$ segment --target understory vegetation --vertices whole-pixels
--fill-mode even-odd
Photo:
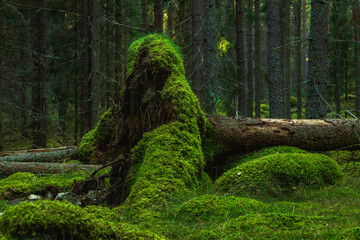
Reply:
[[[160,204],[155,211],[146,213],[156,215],[148,218],[136,218],[126,204],[113,208],[102,206],[87,206],[83,208],[63,202],[44,200],[33,202],[25,202],[15,206],[9,206],[6,202],[14,196],[9,195],[9,190],[24,193],[16,196],[24,196],[41,190],[46,184],[63,188],[64,190],[69,189],[69,182],[86,176],[77,173],[65,176],[37,176],[26,173],[18,173],[1,180],[0,201],[0,212],[4,211],[0,221],[0,227],[3,239],[33,237],[40,239],[90,239],[114,239],[118,238],[141,239],[286,239],[359,239],[360,235],[359,223],[360,219],[360,175],[357,155],[347,151],[326,153],[332,157],[310,153],[306,153],[302,150],[290,147],[277,147],[264,149],[238,158],[239,166],[231,169],[216,180],[214,185],[205,172],[199,186],[191,191],[176,192],[166,199],[164,204]],[[302,158],[304,162],[313,163],[313,159],[319,158],[331,164],[330,171],[332,180],[326,184],[321,179],[322,174],[318,174],[313,183],[300,180],[291,184],[291,191],[279,191],[273,186],[282,186],[291,179],[281,179],[271,178],[272,184],[259,184],[256,191],[245,187],[242,191],[225,191],[217,187],[222,178],[240,167],[245,171],[246,166],[271,159],[285,159],[294,155]],[[292,169],[279,165],[278,170],[288,177]],[[311,165],[303,167],[305,172],[312,169]],[[348,161],[355,160],[355,165],[351,164],[347,166]],[[269,194],[269,188],[274,191]]]

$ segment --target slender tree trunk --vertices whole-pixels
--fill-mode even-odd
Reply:
[[[32,119],[32,139],[34,148],[42,147],[46,147],[47,138],[46,133],[47,124],[46,113],[47,112],[46,105],[46,99],[45,90],[47,74],[46,67],[46,25],[45,4],[45,0],[37,0],[34,11],[33,20],[33,60],[34,64],[33,68],[34,72],[34,76],[32,86],[32,113],[31,111]]]
[[[247,90],[248,88],[247,97],[247,116],[249,117],[253,117],[253,108],[254,90],[253,69],[253,16],[253,0],[247,0],[248,12],[247,36],[247,64],[248,68],[247,75]]]
[[[259,0],[255,0],[255,70],[256,68],[255,75],[255,116],[256,118],[260,118],[260,108],[262,93],[261,95],[261,90],[263,86],[263,79],[262,81],[263,76],[262,71],[263,71],[262,56],[262,39],[261,34],[262,36],[261,21],[261,13],[260,15],[261,1]]]
[[[99,118],[99,113],[100,93],[99,89],[100,85],[100,30],[100,5],[99,0],[91,0],[91,35],[90,33],[91,40],[91,54],[90,73],[91,71],[90,80],[90,127],[95,128]]]
[[[76,21],[75,24],[74,29],[75,39],[74,60],[75,65],[74,70],[75,68],[74,89],[73,88],[74,94],[73,92],[74,100],[74,120],[73,118],[74,124],[74,143],[76,146],[78,142],[79,128],[79,85],[80,81],[79,72],[79,54],[80,50],[78,42],[80,42],[81,37],[81,33],[79,30],[79,21]],[[78,1],[74,1],[74,6],[75,12],[78,12]]]
[[[280,10],[280,0],[267,0],[267,24],[268,28],[267,41],[267,68],[268,72],[269,92],[269,98],[270,118],[282,118],[283,114],[283,95],[281,90],[282,82],[281,76],[280,61],[280,52],[279,48],[281,43],[280,38],[280,21],[279,16]]]
[[[284,102],[284,117],[288,119],[292,118],[291,117],[291,108],[290,104],[291,90],[291,53],[290,40],[289,42],[290,36],[290,2],[291,1],[287,0],[285,1],[284,10],[284,21],[285,19],[284,26],[284,74],[284,97],[285,95]]]
[[[110,107],[111,103],[110,99],[111,93],[111,83],[110,79],[113,79],[113,74],[114,72],[112,67],[112,63],[111,59],[113,59],[113,50],[112,43],[114,39],[114,33],[113,29],[112,24],[110,20],[113,14],[113,1],[111,0],[106,0],[106,41],[105,45],[106,49],[106,71],[105,86],[105,90],[104,92],[106,109]]]
[[[342,53],[339,42],[334,40],[333,44],[333,48],[334,48],[333,52],[335,60],[335,65],[334,74],[331,76],[335,78],[334,80],[335,84],[334,88],[335,92],[335,109],[337,114],[340,115],[341,107],[340,103],[341,91],[341,81],[340,81],[342,69],[341,70],[341,65],[340,60]],[[340,39],[341,37],[339,34],[339,32],[338,28],[340,27],[339,24],[342,21],[338,21],[339,17],[340,9],[339,10],[340,6],[339,7],[340,2],[335,2],[334,6],[332,8],[332,17],[334,21],[334,38],[336,39]]]
[[[203,0],[196,1],[192,1],[192,52],[193,60],[191,66],[193,67],[192,71],[193,71],[192,77],[193,81],[193,89],[199,100],[202,107],[204,106],[204,88],[203,90],[204,82],[204,24],[203,26],[204,20],[204,4]]]
[[[142,27],[143,29],[147,29],[147,13],[146,0],[141,0],[142,16]]]
[[[168,33],[170,38],[172,39],[173,37],[173,12],[174,4],[170,2],[168,2],[167,7],[167,33]]]
[[[89,69],[90,54],[89,47],[90,49],[89,38],[89,24],[90,26],[89,17],[89,2],[86,0],[81,0],[79,8],[80,9],[82,18],[79,24],[81,35],[81,66],[80,66],[82,70],[81,74],[82,78],[81,85],[81,94],[80,98],[81,102],[81,114],[80,135],[83,135],[91,129],[90,127],[89,114],[90,113],[89,106],[89,98],[90,100],[89,90],[90,68]]]
[[[204,55],[205,58],[204,65],[205,91],[204,90],[205,100],[205,111],[208,113],[216,113],[216,108],[214,98],[217,93],[216,89],[216,83],[218,82],[217,77],[217,51],[216,28],[215,1],[216,0],[205,0],[205,19],[204,34],[205,38],[204,43],[205,54]]]
[[[325,118],[327,113],[326,108],[326,84],[327,62],[327,45],[329,8],[329,4],[327,1],[317,0],[312,0],[311,5],[311,23],[309,41],[310,41],[309,48],[309,70],[307,78],[308,79],[306,101],[306,118],[314,119],[321,118]]]
[[[235,26],[236,28],[236,47],[237,73],[238,91],[237,98],[238,96],[237,108],[241,116],[247,116],[246,95],[245,71],[245,55],[244,50],[245,46],[244,37],[245,37],[244,30],[244,23],[243,25],[244,17],[243,4],[243,0],[236,0],[235,4],[236,12]]]
[[[154,3],[154,21],[155,31],[158,32],[163,32],[163,0],[155,0]]]
[[[123,30],[120,26],[116,26],[115,31],[115,101],[117,104],[120,100],[120,93],[123,80],[122,57],[122,50]],[[116,0],[115,21],[119,23],[122,23],[122,0]]]
[[[308,43],[307,38],[308,37],[306,31],[307,14],[306,5],[306,0],[303,0],[303,5],[302,26],[302,35],[303,39],[302,44],[303,44],[302,49],[302,74],[303,72],[302,80],[304,84],[302,85],[306,86],[305,84],[307,80],[307,68],[308,70],[307,61],[307,48],[308,50],[307,43]]]
[[[359,42],[358,33],[358,28],[359,6],[357,0],[354,0],[353,14],[354,28],[354,42],[355,40],[354,47],[354,54],[355,58],[354,63],[355,67],[355,102],[356,116],[360,118],[360,91],[359,72],[359,52],[358,54],[359,49],[359,45],[358,40]]]
[[[296,92],[297,102],[297,118],[300,119],[302,118],[302,86],[301,81],[302,83],[301,74],[301,42],[300,44],[301,38],[301,18],[300,20],[301,12],[302,0],[296,0],[293,7],[294,11],[294,35],[296,43],[295,42],[294,55],[294,69],[293,82],[296,86],[295,88]]]

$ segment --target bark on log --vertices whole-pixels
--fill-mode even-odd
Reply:
[[[0,176],[3,177],[8,176],[17,172],[28,172],[36,174],[52,174],[65,173],[69,173],[81,170],[84,170],[88,172],[99,169],[103,165],[96,165],[74,164],[51,163],[41,163],[37,162],[29,163],[18,162],[14,163],[15,162],[10,162],[2,161],[0,164]]]
[[[360,150],[360,126],[358,120],[344,119],[329,120],[309,119],[261,119],[239,118],[210,115],[206,115],[208,119],[213,125],[215,132],[212,137],[215,142],[219,143],[219,147],[217,156],[224,156],[232,154],[248,152],[267,147],[281,145],[294,146],[305,150],[312,151],[346,150],[344,149]]]
[[[17,151],[8,151],[0,152],[0,162],[6,161],[9,162],[58,162],[66,158],[76,158],[78,151],[77,147],[62,147],[60,148],[53,148],[37,149],[33,149]]]

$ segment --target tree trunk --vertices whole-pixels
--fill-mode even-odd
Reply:
[[[172,40],[173,37],[173,13],[174,3],[170,2],[168,2],[167,5],[167,33]]]
[[[334,78],[335,86],[335,109],[337,114],[340,115],[341,107],[340,101],[341,95],[341,72],[342,72],[340,60],[342,53],[342,51],[340,47],[339,41],[335,41],[334,43],[333,41],[333,52],[335,60],[335,65],[334,74],[332,75],[335,79]],[[338,28],[340,27],[341,21],[338,21],[340,12],[340,8],[338,4],[340,4],[340,2],[335,2],[334,6],[332,8],[332,17],[334,21],[333,23],[334,25],[334,38],[336,39],[340,39],[341,37]]]
[[[297,118],[300,119],[302,118],[302,89],[301,68],[301,42],[300,44],[301,38],[301,18],[300,20],[301,12],[301,7],[302,3],[300,2],[303,0],[298,0],[294,1],[294,35],[296,43],[295,42],[294,53],[294,63],[293,82],[295,85],[296,94],[297,102]]]
[[[60,161],[65,159],[63,158],[73,159],[77,158],[78,149],[75,147],[62,147],[60,148],[33,149],[16,151],[10,151],[0,152],[0,161],[13,162],[55,162]]]
[[[267,65],[269,88],[269,106],[270,118],[282,118],[283,114],[283,105],[282,82],[280,64],[280,52],[279,48],[281,43],[280,42],[280,21],[279,17],[280,11],[280,0],[270,1],[272,0],[267,0],[267,24],[268,28],[267,47]]]
[[[114,49],[112,46],[112,44],[114,40],[114,30],[111,21],[111,17],[112,17],[114,13],[113,12],[114,5],[112,0],[106,0],[106,41],[105,45],[106,49],[106,71],[105,84],[105,90],[103,94],[105,98],[105,109],[111,108],[110,107],[112,103],[110,101],[112,97],[111,94],[113,91],[109,90],[111,89],[111,81],[114,77],[114,73],[112,65],[112,60],[114,56]]]
[[[253,0],[247,0],[248,11],[247,12],[248,19],[247,24],[247,64],[248,68],[247,73],[247,87],[248,91],[247,94],[247,116],[252,118],[253,114],[253,105],[254,91],[253,70],[253,17]]]
[[[360,133],[360,126],[357,120],[322,120],[316,119],[312,120],[306,119],[297,120],[281,119],[261,119],[239,118],[233,118],[221,116],[207,115],[207,117],[212,124],[215,131],[213,138],[219,144],[218,155],[219,157],[233,154],[250,152],[259,149],[271,146],[282,145],[298,147],[310,151],[324,151],[346,149],[360,149],[360,141],[357,133]]]
[[[163,0],[155,0],[154,3],[154,21],[155,31],[160,33],[163,32]]]
[[[90,39],[91,43],[90,70],[90,97],[89,101],[90,107],[90,127],[95,128],[97,123],[99,119],[99,113],[100,91],[100,58],[100,5],[99,0],[91,0],[91,25],[90,32],[91,30]]]
[[[205,11],[204,42],[204,48],[205,52],[204,57],[205,57],[204,66],[205,90],[204,88],[205,106],[205,111],[208,113],[216,113],[215,96],[217,93],[216,86],[218,82],[217,75],[217,51],[216,28],[216,21],[215,4],[215,0],[205,0]]]
[[[291,89],[291,73],[290,75],[291,69],[291,58],[291,53],[290,40],[289,42],[290,36],[290,2],[291,1],[287,0],[285,1],[284,10],[284,47],[283,45],[284,51],[284,73],[283,77],[284,83],[284,118],[290,119],[291,117],[290,103]]]
[[[196,1],[192,1],[192,56],[193,60],[191,65],[193,69],[192,70],[193,90],[199,99],[200,103],[203,108],[204,105],[204,88],[203,90],[204,82],[204,65],[203,61],[204,57],[204,28],[203,23],[204,19],[203,0]]]
[[[308,50],[307,43],[308,43],[307,38],[306,26],[307,20],[307,13],[306,4],[306,0],[303,0],[303,4],[302,21],[302,39],[303,37],[302,44],[302,71],[303,75],[302,77],[303,83],[306,83],[307,79],[307,71],[308,67],[307,62],[307,48]]]
[[[237,74],[238,90],[237,99],[238,97],[237,104],[237,108],[241,116],[247,116],[246,95],[245,70],[245,57],[244,50],[245,46],[244,37],[244,25],[243,23],[244,19],[243,4],[243,0],[236,0],[235,6],[236,10],[236,17],[235,21],[236,33],[236,58]]]
[[[46,114],[47,111],[46,106],[46,99],[45,90],[47,74],[46,67],[46,27],[45,4],[45,0],[37,0],[35,6],[32,27],[33,25],[33,55],[34,67],[33,65],[34,74],[32,88],[32,138],[33,144],[35,148],[42,147],[46,147],[46,141],[47,143],[46,134],[47,123]]]
[[[122,49],[123,31],[121,27],[120,26],[116,26],[115,31],[115,89],[115,102],[118,103],[120,99],[120,93],[123,79],[122,74],[123,76],[122,62],[123,64],[122,57]],[[115,21],[119,23],[122,23],[122,0],[116,0]]]
[[[355,104],[356,116],[360,118],[360,91],[359,72],[359,52],[358,54],[359,49],[359,45],[358,40],[359,42],[358,33],[358,26],[359,8],[358,1],[354,0],[353,14],[354,28],[354,55],[355,57],[354,61],[355,75]]]
[[[261,13],[260,15],[261,1],[259,0],[255,0],[255,70],[256,68],[255,75],[255,116],[256,118],[260,118],[260,110],[261,98],[262,96],[261,91],[263,83],[262,79],[263,75],[262,73],[263,69],[262,65],[262,39],[261,34],[262,36],[261,21]]]
[[[34,162],[30,163],[14,162],[0,162],[0,176],[3,177],[19,172],[29,172],[35,174],[52,174],[69,173],[81,170],[88,172],[96,170],[102,167],[102,165],[69,164],[59,163],[38,163]]]
[[[325,118],[327,113],[326,106],[326,84],[327,62],[327,45],[329,8],[329,4],[327,1],[317,0],[312,0],[311,5],[311,24],[309,42],[310,40],[309,49],[309,62],[307,78],[306,111],[306,118],[313,119]]]
[[[89,113],[90,113],[89,106],[89,101],[90,97],[89,92],[89,84],[90,72],[89,64],[90,54],[89,47],[90,49],[89,36],[89,26],[90,24],[88,20],[89,18],[89,4],[87,0],[81,0],[79,8],[81,12],[82,19],[79,23],[81,35],[81,47],[82,45],[81,54],[81,64],[80,69],[82,69],[81,75],[82,77],[81,86],[81,90],[80,98],[81,102],[80,109],[81,107],[80,135],[82,136],[92,128],[90,128]]]
[[[141,0],[142,16],[142,28],[146,30],[147,28],[147,13],[146,0]]]

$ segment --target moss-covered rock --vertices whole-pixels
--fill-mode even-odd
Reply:
[[[29,202],[25,202],[7,209],[0,219],[0,231],[6,236],[17,239],[163,239],[157,235],[148,231],[138,229],[137,227],[124,223],[116,223],[100,218],[98,213],[90,213],[84,209],[66,202],[51,201],[45,200],[46,201]]]
[[[77,181],[86,179],[87,175],[84,171],[80,171],[72,174],[44,176],[40,177],[35,175],[31,173],[23,172],[15,173],[4,179],[0,180],[0,197],[7,199],[27,196],[31,193],[34,193],[40,191],[49,187],[56,187],[60,191],[70,191],[74,182]]]
[[[198,219],[204,219],[216,221],[220,222],[226,219],[240,216],[249,213],[255,213],[263,210],[268,207],[267,204],[253,199],[241,197],[228,196],[206,195],[202,195],[202,196],[194,198],[186,202],[180,206],[177,210],[177,215],[193,220]]]
[[[95,129],[93,129],[84,135],[80,143],[79,148],[79,154],[80,158],[84,161],[86,161],[90,160],[94,152],[96,146],[100,144],[105,145],[110,141],[110,136],[113,131],[111,128],[111,117],[114,110],[114,107],[110,107],[105,113],[103,113]]]
[[[208,124],[207,120],[199,105],[198,99],[192,91],[186,79],[182,59],[178,49],[169,39],[160,35],[150,35],[134,42],[129,49],[129,64],[128,68],[131,72],[137,61],[147,61],[151,62],[151,69],[155,72],[170,72],[160,93],[163,102],[169,102],[171,110],[175,115],[173,122],[162,125],[150,132],[144,134],[142,139],[133,150],[133,154],[132,158],[135,163],[132,176],[133,183],[130,194],[125,203],[132,206],[132,210],[136,212],[161,205],[175,192],[182,193],[195,188],[199,185],[199,180],[204,162],[201,144],[201,139]]]
[[[292,192],[299,187],[304,186],[315,188],[333,184],[344,176],[343,175],[340,168],[334,160],[327,156],[320,154],[294,154],[272,154],[240,165],[228,171],[218,178],[214,185],[215,189],[221,192],[240,193],[262,193],[275,195]]]

